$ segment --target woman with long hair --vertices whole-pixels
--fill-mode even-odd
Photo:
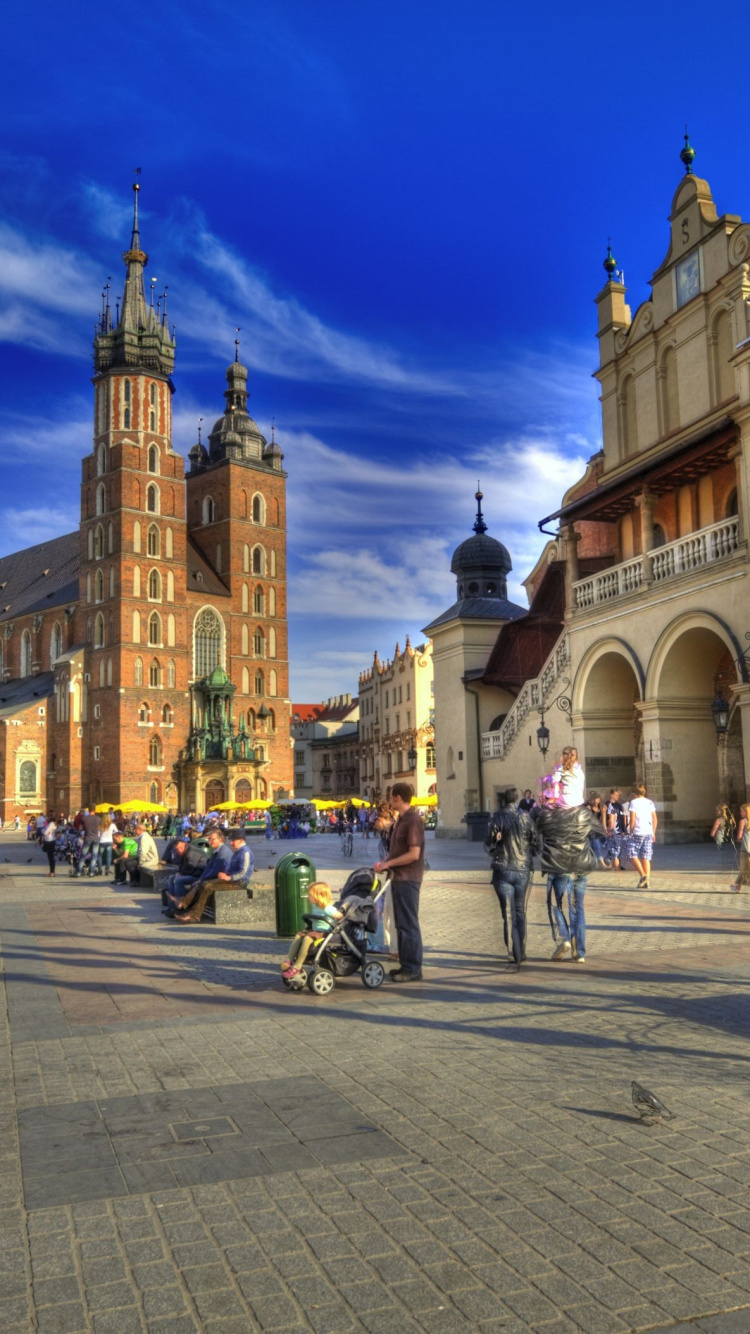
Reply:
[[[552,775],[553,804],[562,807],[582,806],[585,802],[585,777],[583,769],[578,760],[578,750],[572,746],[568,746],[563,749],[561,758]]]
[[[740,852],[739,868],[736,881],[730,887],[735,893],[750,887],[750,823],[748,819],[748,805],[742,804],[740,808],[740,821],[736,831],[736,837]]]

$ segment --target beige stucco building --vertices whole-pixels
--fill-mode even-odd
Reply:
[[[396,645],[393,659],[382,662],[375,651],[372,667],[361,673],[359,679],[360,725],[360,795],[369,800],[381,799],[389,795],[392,784],[399,780],[411,783],[417,796],[424,796],[434,789],[436,779],[434,722],[432,645],[429,641],[413,648],[407,635],[403,651]]]
[[[299,800],[307,800],[322,794],[316,789],[313,759],[312,742],[334,737],[343,730],[348,736],[355,732],[359,715],[358,700],[347,693],[332,697],[319,704],[292,704],[290,731],[293,748],[294,768],[294,797]],[[323,775],[318,773],[318,788]],[[356,795],[355,787],[350,795]]]
[[[749,623],[747,522],[750,511],[750,226],[734,215],[718,215],[707,182],[692,175],[692,148],[682,154],[686,170],[672,201],[667,252],[651,279],[652,295],[632,316],[611,254],[604,263],[608,276],[597,302],[603,445],[555,514],[541,521],[558,529],[526,582],[531,609],[492,632],[490,625],[473,627],[459,617],[428,627],[434,642],[440,814],[444,833],[463,834],[462,817],[472,802],[489,810],[497,790],[511,783],[532,787],[567,741],[578,745],[591,790],[644,780],[660,812],[660,837],[673,842],[706,832],[719,798],[738,804],[750,790],[750,682],[747,659]],[[728,731],[718,738],[711,704],[722,696],[730,703]],[[537,744],[541,705],[551,737],[546,764]],[[457,736],[464,740],[465,768],[451,790]],[[480,724],[472,730],[465,694],[472,686]]]

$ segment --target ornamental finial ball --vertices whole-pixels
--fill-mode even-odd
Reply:
[[[612,253],[611,246],[608,240],[607,253],[603,265],[608,276],[609,281],[613,280],[617,264],[616,260]]]
[[[680,154],[680,158],[685,166],[686,174],[692,174],[693,169],[692,165],[696,155],[694,148],[690,144],[687,128],[684,137],[684,146]]]

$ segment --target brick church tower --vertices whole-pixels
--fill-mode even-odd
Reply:
[[[143,799],[173,807],[207,810],[220,801],[285,796],[291,789],[286,608],[286,544],[285,475],[279,445],[268,444],[247,411],[247,371],[236,359],[227,372],[226,411],[210,434],[208,451],[200,443],[191,452],[187,480],[183,458],[172,449],[171,405],[175,342],[166,320],[166,297],[147,300],[143,274],[148,258],[141,246],[136,183],[131,243],[124,255],[126,278],[122,302],[113,315],[106,297],[94,340],[94,436],[92,453],[83,460],[76,605],[69,607],[67,644],[55,659],[54,708],[49,710],[56,805],[73,810],[82,804]]]

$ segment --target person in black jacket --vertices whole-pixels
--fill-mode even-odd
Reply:
[[[514,967],[519,968],[526,955],[526,905],[533,869],[533,856],[539,847],[539,839],[534,823],[526,812],[518,809],[519,793],[515,787],[505,791],[502,805],[492,817],[484,845],[492,860],[492,883],[499,900],[503,915],[506,945],[511,944]]]
[[[588,806],[558,807],[550,804],[542,807],[537,815],[536,826],[542,840],[542,869],[550,876],[554,902],[552,906],[559,940],[551,960],[558,961],[574,958],[579,962],[585,962],[585,928],[584,899],[588,873],[598,865],[591,838],[600,835],[602,825],[596,820]],[[566,919],[562,907],[565,896],[568,900],[570,924]]]

